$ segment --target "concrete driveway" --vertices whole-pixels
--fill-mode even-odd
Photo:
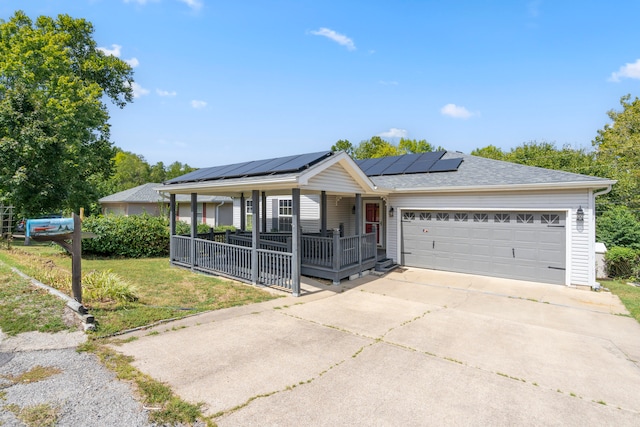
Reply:
[[[375,425],[380,426],[443,425],[640,425],[640,325],[628,316],[618,298],[606,292],[598,293],[558,286],[416,269],[404,269],[380,278],[369,276],[342,285],[311,288],[300,298],[288,297],[269,302],[208,313],[154,328],[159,334],[149,335],[150,330],[136,332],[139,339],[114,348],[134,357],[137,368],[170,385],[178,395],[190,402],[204,402],[207,414],[215,414],[219,426]]]

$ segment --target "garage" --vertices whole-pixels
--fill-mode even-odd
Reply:
[[[516,211],[481,211],[403,210],[401,216],[401,253],[403,265],[416,267],[558,284],[566,284],[566,213],[562,211],[536,212]]]

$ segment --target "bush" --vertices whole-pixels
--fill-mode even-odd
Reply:
[[[191,226],[187,223],[179,220],[176,224],[176,235],[190,235],[191,231]],[[198,234],[208,233],[212,228],[207,224],[198,224],[197,229]]]
[[[631,210],[624,206],[615,206],[608,210],[598,217],[596,227],[596,236],[597,241],[605,243],[609,247],[617,246],[638,249],[640,249],[640,223]]]
[[[107,256],[120,256],[132,258],[166,256],[169,252],[169,234],[168,219],[163,217],[156,217],[145,214],[140,215],[126,216],[110,215],[85,218],[83,222],[83,230],[95,233],[97,238],[83,240],[83,252],[86,253]]]
[[[626,279],[631,278],[637,278],[640,274],[640,269],[637,264],[640,260],[640,251],[635,249],[620,246],[609,248],[605,255],[605,263],[608,276],[614,278],[622,278]]]

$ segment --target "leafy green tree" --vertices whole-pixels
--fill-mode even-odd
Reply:
[[[429,152],[436,151],[432,145],[424,139],[422,140],[409,139],[401,138],[399,142],[397,147],[400,154],[412,154]]]
[[[0,200],[7,204],[14,204],[22,214],[34,215],[46,212],[68,209],[75,210],[96,200],[99,195],[94,183],[108,179],[114,150],[110,141],[109,116],[103,99],[107,98],[121,108],[132,101],[132,68],[123,61],[98,50],[92,37],[93,27],[90,22],[60,14],[57,19],[41,16],[34,22],[19,10],[9,21],[0,20]]]
[[[599,175],[618,180],[611,193],[607,197],[613,203],[625,205],[636,209],[640,209],[640,101],[637,97],[631,101],[630,95],[624,95],[620,101],[622,111],[609,110],[607,113],[612,122],[605,125],[603,129],[598,130],[598,134],[592,143],[597,151],[597,160],[599,167]]]
[[[355,147],[347,140],[339,140],[331,147],[331,151],[335,152],[340,151],[345,151],[349,156],[353,157],[354,155]]]
[[[496,160],[505,160],[506,154],[500,148],[493,145],[488,145],[488,146],[471,151],[470,155],[481,157],[488,158]]]
[[[149,178],[150,182],[160,183],[166,180],[166,176],[167,172],[163,162],[161,161],[150,167],[150,171]]]
[[[113,193],[125,190],[150,182],[150,167],[143,156],[132,153],[118,150],[114,158],[114,173],[110,181],[110,191]]]
[[[371,139],[362,141],[355,149],[354,154],[354,158],[359,159],[375,158],[398,155],[400,154],[396,146],[378,136],[373,136]]]
[[[596,240],[605,243],[609,248],[617,246],[636,249],[640,249],[640,223],[636,217],[630,209],[624,206],[613,206],[598,217],[596,229]]]
[[[170,164],[166,170],[165,180],[173,179],[174,178],[191,172],[197,170],[197,168],[194,168],[185,163],[185,164],[177,161]]]

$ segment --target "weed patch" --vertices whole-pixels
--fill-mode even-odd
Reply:
[[[60,413],[60,409],[54,406],[47,404],[42,404],[31,406],[27,406],[22,408],[17,405],[13,404],[4,406],[4,409],[14,413],[14,415],[28,427],[46,427],[55,426]]]

